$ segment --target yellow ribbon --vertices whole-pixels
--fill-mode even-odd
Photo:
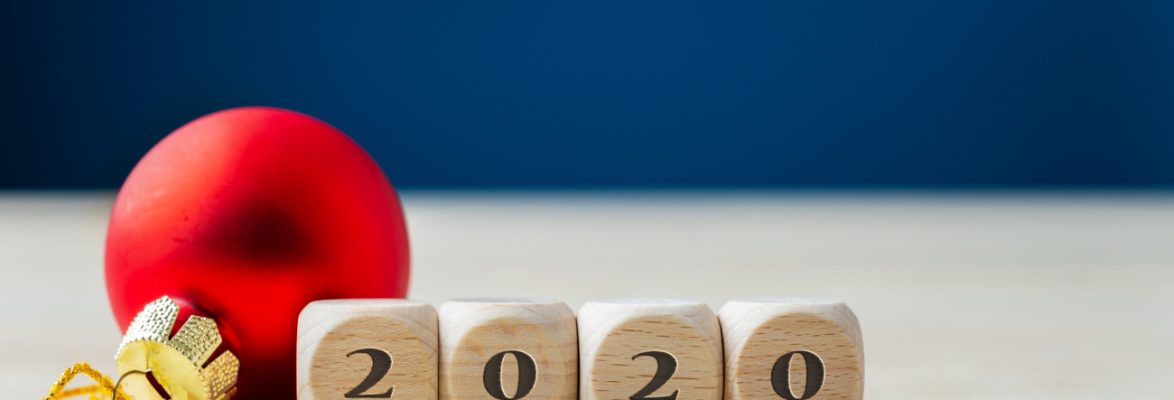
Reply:
[[[51,400],[64,399],[88,395],[90,400],[119,399],[130,400],[129,396],[116,388],[116,384],[107,376],[83,362],[75,364],[63,372],[61,376],[51,387],[47,396],[42,400]],[[80,374],[90,377],[95,383],[66,390],[67,385]]]
[[[169,298],[164,296],[147,305],[134,319],[128,328],[115,358],[115,363],[121,376],[115,381],[85,363],[78,363],[67,369],[50,389],[49,394],[42,400],[55,400],[88,395],[91,400],[129,400],[128,391],[141,398],[168,398],[166,394],[158,396],[165,389],[174,398],[197,400],[228,400],[234,395],[240,362],[231,351],[224,351],[213,358],[222,342],[216,323],[211,318],[192,315],[173,336],[180,306]],[[80,374],[90,377],[95,383],[70,389],[65,387]],[[129,381],[122,387],[123,379],[137,374],[145,375]],[[164,388],[152,387],[156,384]]]

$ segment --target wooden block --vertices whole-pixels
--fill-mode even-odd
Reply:
[[[561,301],[530,299],[471,299],[453,301],[443,304],[440,309],[441,353],[441,399],[458,400],[575,399],[577,395],[578,355],[575,317],[572,311]]]
[[[719,322],[710,307],[701,302],[670,300],[625,300],[608,302],[589,302],[581,308],[579,318],[581,374],[580,381],[580,400],[720,400],[722,396],[723,354]]]
[[[857,318],[844,303],[831,300],[807,299],[770,299],[762,300],[731,301],[721,308],[719,315],[722,323],[726,361],[726,400],[779,398],[793,400],[808,400],[861,399],[863,394],[864,359],[862,338]]]
[[[299,400],[331,400],[349,398],[368,398],[425,400],[438,398],[438,318],[435,308],[430,304],[404,300],[328,300],[311,302],[301,313],[298,323],[297,382]]]

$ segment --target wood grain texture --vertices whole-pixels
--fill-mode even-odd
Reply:
[[[349,392],[380,396],[387,394],[390,399],[428,400],[438,398],[438,316],[434,307],[426,303],[403,300],[325,300],[311,303],[301,312],[298,325],[297,383],[299,400],[330,400],[341,399]],[[390,368],[385,375],[371,377],[376,380],[365,390],[355,390],[377,369],[378,354],[370,355],[363,351],[383,352],[390,356]]]
[[[580,309],[579,320],[581,373],[580,378],[580,400],[625,400],[630,398],[692,400],[718,400],[722,398],[722,354],[721,333],[717,318],[708,305],[695,301],[650,299],[597,302],[589,302]],[[669,378],[655,377],[670,363],[674,364]],[[671,358],[662,359],[650,352],[669,354]],[[655,381],[661,387],[650,386]]]
[[[724,346],[726,354],[726,400],[779,399],[858,400],[863,398],[864,358],[861,331],[856,317],[844,303],[832,300],[814,299],[765,299],[729,301],[719,312],[722,325]],[[812,354],[818,361],[810,362],[805,358]]]
[[[559,301],[542,299],[468,299],[446,302],[440,308],[441,356],[441,399],[454,400],[482,400],[498,398],[555,399],[569,400],[577,397],[578,356],[576,322],[574,314],[566,304]],[[519,393],[523,382],[523,362],[519,357],[529,357],[533,360],[536,374],[528,393]],[[497,364],[500,368],[500,374],[487,373],[486,369],[493,358],[502,355]],[[500,379],[491,386],[485,379],[489,375]],[[492,397],[489,392],[494,389],[500,390],[499,397]],[[501,355],[506,352],[521,352],[523,356],[513,354]]]

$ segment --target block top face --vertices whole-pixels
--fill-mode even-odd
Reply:
[[[299,315],[298,327],[299,337],[315,333],[320,335],[324,332],[312,332],[333,329],[333,326],[358,317],[367,317],[393,319],[402,323],[413,324],[416,328],[435,333],[437,329],[437,313],[435,307],[428,303],[418,301],[399,299],[335,299],[314,301],[308,304]]]
[[[560,304],[564,303],[556,299],[537,297],[473,297],[469,298],[459,298],[451,300],[445,303],[463,303],[486,304]]]
[[[551,299],[541,298],[473,298],[471,299],[458,299],[446,302],[440,306],[440,316],[443,325],[447,325],[450,332],[464,331],[466,325],[483,324],[488,320],[505,319],[519,323],[530,323],[549,324],[553,321],[561,321],[570,320],[573,324],[575,316],[568,306],[563,302]],[[558,327],[562,325],[555,324],[551,326]]]
[[[435,307],[428,303],[414,300],[396,299],[331,299],[314,301],[310,303],[304,308],[299,316],[299,322],[303,321],[312,322],[318,319],[336,319],[351,315],[369,313],[381,314],[387,316],[394,316],[401,315],[405,312],[423,313],[427,316],[436,314]]]
[[[705,325],[711,323],[716,324],[713,310],[709,309],[709,305],[693,300],[661,299],[615,299],[609,300],[589,301],[579,309],[580,318],[587,318],[591,319],[602,318],[619,321],[615,319],[605,318],[617,314],[622,314],[628,318],[643,316],[650,317],[660,316],[672,319],[679,319],[688,323]]]
[[[517,310],[526,310],[535,311],[541,314],[539,318],[549,318],[553,315],[560,317],[565,317],[561,312],[565,310],[573,319],[573,313],[562,301],[546,298],[464,298],[447,301],[440,306],[440,313],[447,315],[461,315],[461,318],[472,318],[481,319],[503,314],[511,314],[520,315],[525,313]],[[555,313],[549,316],[545,314]]]
[[[840,300],[825,298],[812,298],[790,297],[765,297],[763,298],[752,298],[731,300],[726,304],[737,303],[764,304],[789,305],[829,305],[844,304]]]
[[[312,302],[307,306],[324,307],[334,307],[345,306],[349,307],[358,306],[390,307],[405,306],[417,306],[430,305],[429,303],[420,301],[405,299],[364,298],[357,298],[353,299],[331,299],[317,300]]]
[[[697,301],[680,299],[658,298],[623,298],[619,299],[608,299],[593,301],[589,303],[600,304],[628,305],[635,306],[702,306],[704,303]]]
[[[597,333],[607,330],[611,330],[609,325],[627,323],[640,319],[656,319],[671,320],[693,325],[698,329],[708,330],[717,328],[717,319],[711,308],[703,302],[689,300],[667,299],[636,299],[620,299],[593,301],[584,304],[580,310],[579,316],[580,320],[587,320],[584,325],[591,331],[586,333]]]
[[[856,316],[844,302],[832,299],[792,298],[760,298],[758,299],[743,299],[728,301],[718,312],[721,318],[724,332],[737,334],[744,334],[758,326],[773,320],[784,317],[793,318],[795,314],[805,314],[828,320],[840,328],[856,346],[862,345],[859,324]]]

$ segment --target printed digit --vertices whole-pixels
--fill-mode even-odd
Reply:
[[[632,357],[632,360],[642,357],[651,357],[655,359],[657,363],[657,370],[651,381],[642,389],[628,398],[631,400],[676,400],[679,393],[679,389],[667,396],[648,397],[655,392],[668,382],[675,373],[678,365],[676,358],[672,354],[661,351],[646,351],[638,354]]]
[[[824,365],[821,359],[813,353],[806,351],[795,351],[785,354],[777,360],[772,369],[771,376],[772,386],[777,395],[788,400],[808,400],[815,396],[822,387],[824,379]],[[795,354],[803,356],[806,367],[806,383],[802,396],[796,397],[790,387],[790,362]]]
[[[371,370],[365,379],[356,387],[344,394],[344,398],[391,398],[394,390],[394,386],[390,387],[386,392],[380,393],[366,393],[374,386],[390,371],[393,361],[391,355],[385,351],[379,349],[369,348],[364,348],[347,353],[347,357],[357,354],[366,354],[372,359],[372,366]]]
[[[521,399],[531,392],[536,382],[537,374],[535,361],[528,353],[512,350],[499,353],[490,358],[484,370],[483,377],[483,384],[490,396],[499,400],[516,400]],[[505,390],[503,386],[501,372],[506,355],[511,355],[515,358],[519,370],[517,388],[513,397],[505,396]]]

